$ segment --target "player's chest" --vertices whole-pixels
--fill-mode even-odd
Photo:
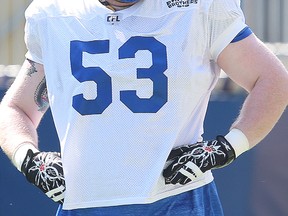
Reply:
[[[165,68],[168,65],[174,64],[202,56],[205,56],[207,42],[205,28],[199,17],[190,18],[189,14],[182,14],[170,17],[168,16],[155,19],[143,18],[127,18],[122,20],[121,15],[113,14],[108,15],[104,18],[97,18],[90,20],[80,20],[73,18],[69,19],[51,20],[47,20],[45,30],[42,34],[44,38],[43,42],[44,52],[49,56],[53,55],[54,57],[68,59],[73,62],[76,61],[80,64],[88,66],[103,65],[103,67],[108,67],[122,69],[133,65],[134,68],[145,67]]]

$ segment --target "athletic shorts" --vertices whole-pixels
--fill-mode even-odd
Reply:
[[[177,215],[186,216],[224,216],[222,208],[218,195],[216,187],[214,182],[211,183],[197,189],[193,190],[177,195],[162,199],[153,203],[149,204],[138,204],[117,206],[107,207],[102,207],[81,209],[69,210],[63,210],[61,205],[57,212],[56,216],[123,216],[173,216]]]

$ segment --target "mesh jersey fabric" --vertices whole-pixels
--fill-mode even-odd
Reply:
[[[186,185],[165,185],[162,173],[167,156],[173,147],[202,140],[203,123],[210,95],[219,77],[220,70],[216,63],[219,54],[242,29],[246,27],[239,0],[194,0],[186,1],[154,0],[143,0],[124,10],[113,12],[95,0],[34,0],[26,11],[25,41],[28,49],[27,58],[44,65],[50,105],[60,143],[67,190],[63,209],[68,209],[148,203],[200,187],[212,181],[213,177],[210,171],[197,181]]]

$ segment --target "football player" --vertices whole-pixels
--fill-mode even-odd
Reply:
[[[89,215],[191,215],[195,216],[224,215],[210,170],[228,165],[243,153],[259,143],[271,130],[282,114],[288,102],[288,74],[281,62],[269,51],[246,24],[239,0],[54,0],[47,1],[34,0],[26,11],[25,41],[28,49],[25,62],[15,81],[2,100],[0,114],[0,141],[2,148],[19,171],[23,172],[28,181],[40,188],[49,197],[60,204],[58,216]],[[203,124],[210,95],[218,80],[221,68],[237,83],[249,92],[237,119],[226,134],[217,136],[214,140],[202,141]],[[61,154],[54,152],[44,152],[37,148],[37,126],[50,106],[61,145]]]

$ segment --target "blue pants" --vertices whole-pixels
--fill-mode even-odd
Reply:
[[[149,204],[140,204],[106,207],[90,208],[84,209],[66,210],[62,210],[62,207],[60,206],[57,213],[57,216],[173,216],[177,215],[182,216],[224,216],[217,192],[216,187],[214,182],[211,183],[200,188],[177,195],[171,197],[165,198],[156,202]]]

